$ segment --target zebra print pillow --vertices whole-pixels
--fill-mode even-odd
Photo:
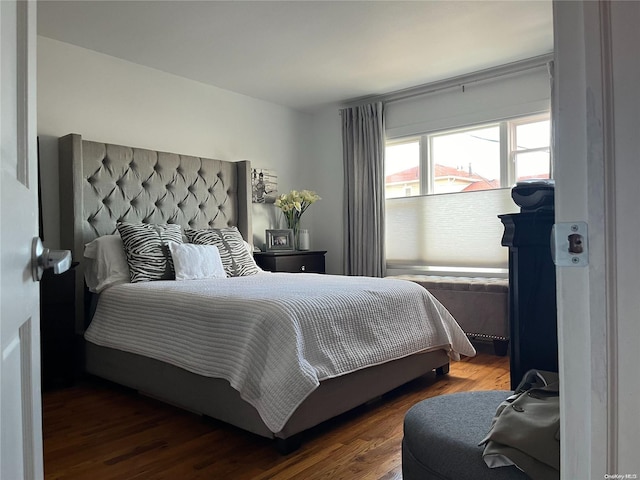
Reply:
[[[228,227],[219,229],[205,229],[201,230],[189,229],[185,229],[185,235],[190,243],[205,245],[214,245],[218,248],[222,262],[227,276],[232,277],[253,275],[259,273],[260,270],[245,246],[242,236],[236,227]]]
[[[168,249],[168,242],[183,243],[181,225],[173,224],[169,225],[135,224],[121,222],[116,225],[123,243],[129,267],[132,283],[159,280],[169,280],[175,278],[171,255]]]

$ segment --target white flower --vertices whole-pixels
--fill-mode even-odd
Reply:
[[[321,198],[316,192],[308,190],[296,191],[298,190],[293,190],[287,194],[280,195],[275,201],[275,206],[281,209],[286,218],[288,227],[293,228],[297,227],[298,224],[302,215],[310,205],[321,199]]]

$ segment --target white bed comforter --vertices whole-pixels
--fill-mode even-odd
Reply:
[[[279,432],[300,403],[319,385],[319,381],[437,347],[448,349],[451,359],[459,359],[459,354],[471,356],[476,353],[462,330],[445,308],[421,286],[404,280],[310,274],[263,273],[253,276],[210,280],[164,281],[117,285],[102,292],[93,320],[84,337],[95,344],[147,356],[172,364],[201,375],[226,379],[258,411],[267,427],[274,432]]]

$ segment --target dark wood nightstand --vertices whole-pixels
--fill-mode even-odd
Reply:
[[[74,384],[76,364],[75,309],[75,263],[69,270],[61,274],[55,275],[52,269],[45,270],[40,283],[41,372],[43,389],[68,386]]]
[[[275,272],[308,273],[325,273],[325,257],[326,251],[272,251],[268,252],[255,252],[254,257],[258,266],[265,270]]]

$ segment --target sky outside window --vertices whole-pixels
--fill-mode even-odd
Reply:
[[[496,125],[491,127],[435,136],[432,137],[432,145],[431,160],[434,165],[441,165],[454,168],[458,170],[477,175],[490,180],[500,180],[500,127]]]

